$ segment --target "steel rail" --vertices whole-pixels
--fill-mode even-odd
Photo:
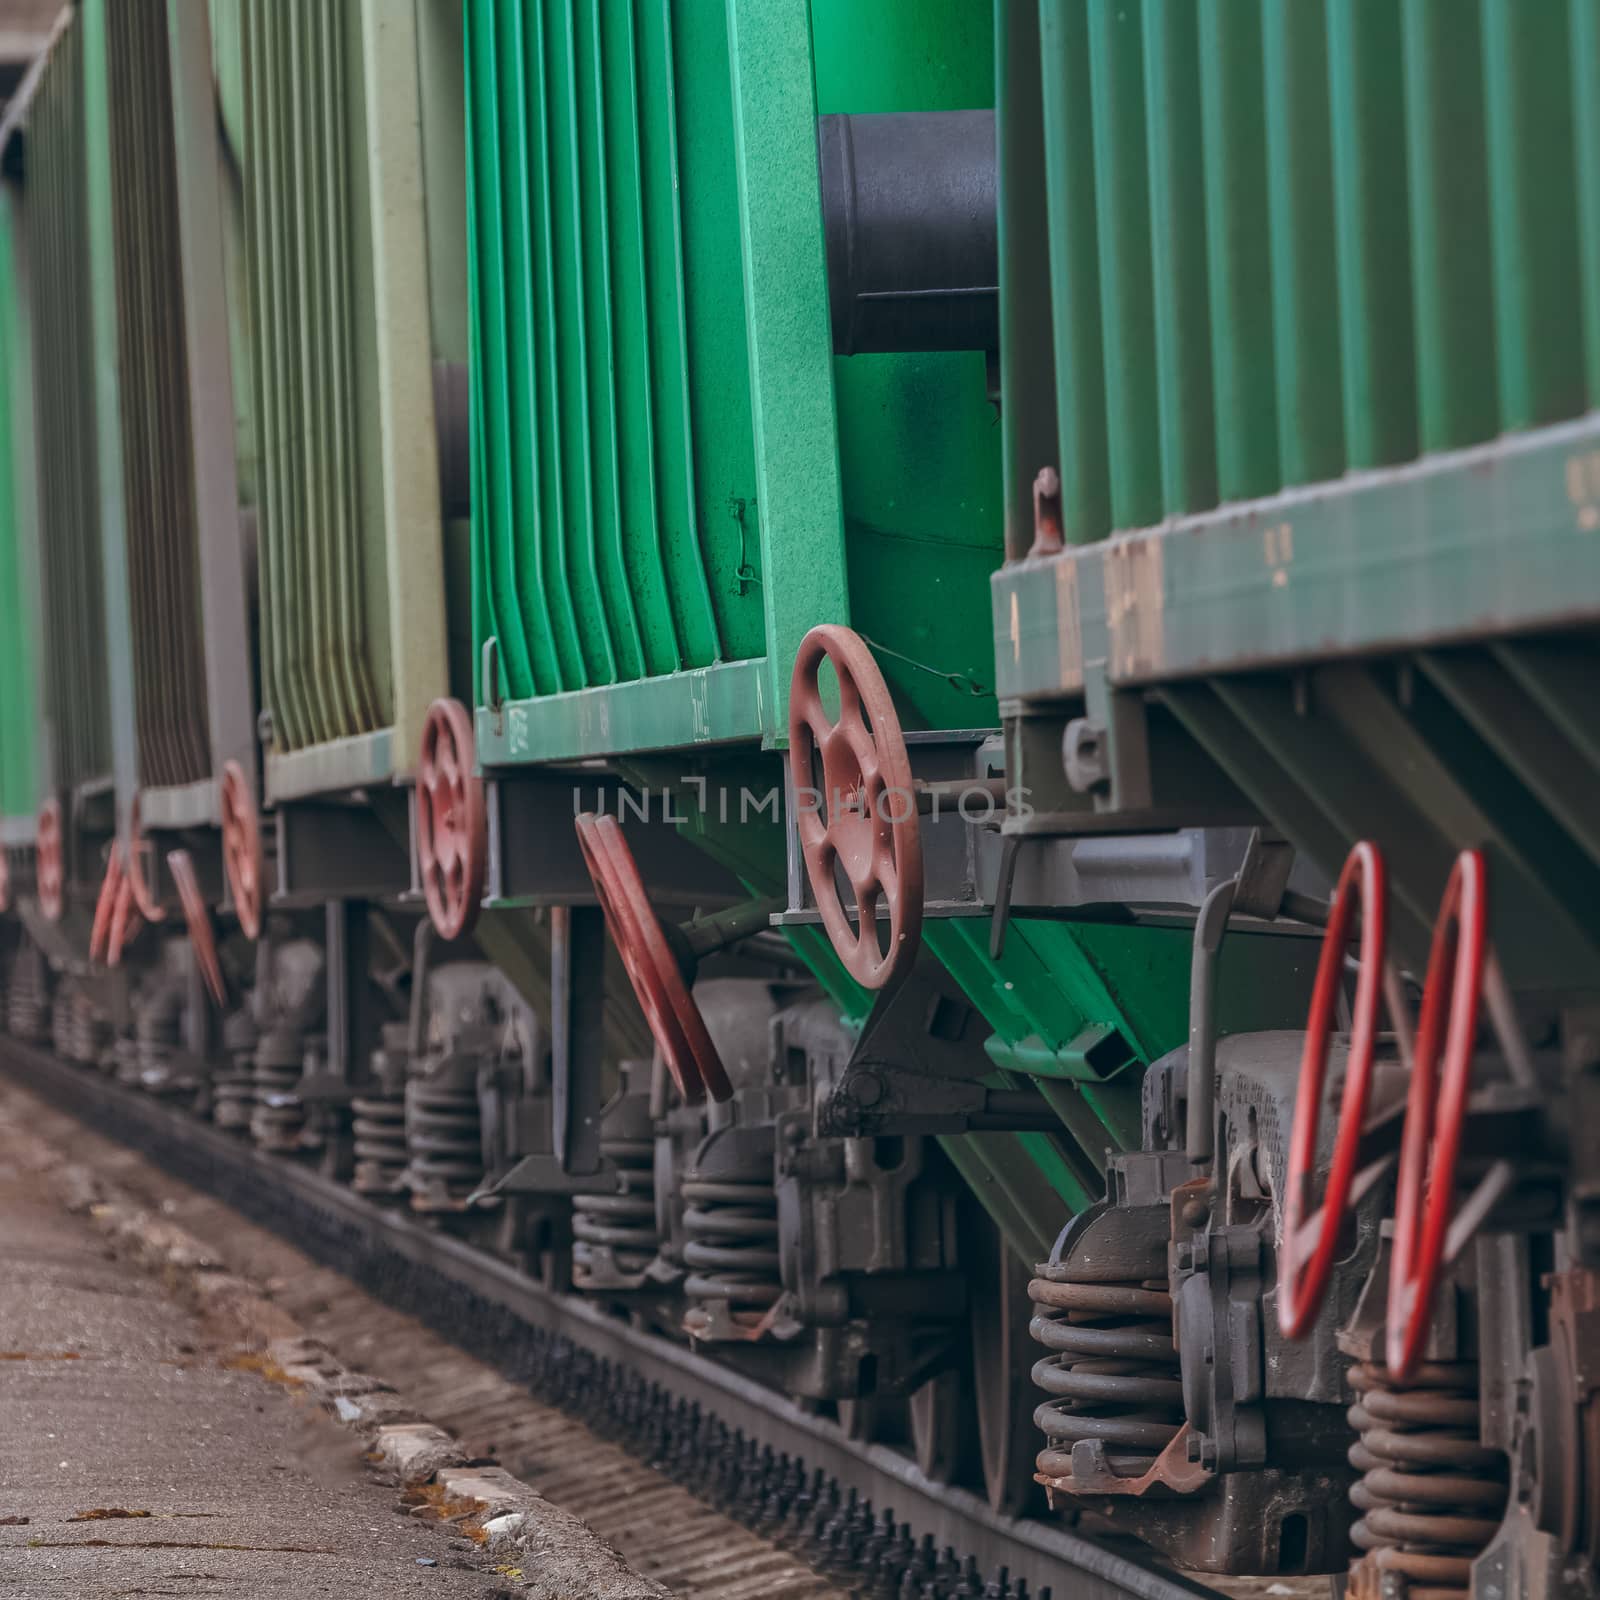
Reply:
[[[13,1039],[0,1037],[0,1071],[97,1131],[149,1154],[165,1167],[353,1277],[362,1263],[319,1247],[315,1214],[331,1215],[357,1238],[370,1267],[398,1257],[443,1288],[455,1285],[530,1327],[565,1336],[592,1354],[623,1365],[775,1450],[797,1455],[880,1508],[892,1506],[898,1518],[991,1571],[1002,1565],[1026,1579],[1033,1595],[1049,1584],[1058,1600],[1218,1600],[1218,1593],[1182,1575],[1086,1539],[1063,1524],[998,1515],[977,1494],[928,1481],[909,1458],[886,1446],[849,1441],[832,1421],[804,1411],[795,1402],[669,1340],[629,1325],[579,1296],[549,1290],[512,1266],[398,1212],[381,1207],[310,1168],[263,1152],[162,1100]],[[420,1295],[404,1307],[429,1321],[429,1306]]]

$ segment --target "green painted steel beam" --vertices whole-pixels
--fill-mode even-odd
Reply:
[[[808,0],[726,0],[755,450],[767,657],[763,731],[768,744],[786,744],[790,673],[801,638],[815,623],[850,621],[828,296],[816,140]]]
[[[209,790],[228,761],[241,764],[256,792],[258,757],[251,620],[254,597],[241,524],[234,377],[226,306],[221,151],[209,8],[180,0],[167,0],[177,212],[183,279],[189,413],[194,438],[193,469],[201,585],[212,773],[204,786]],[[142,802],[144,823],[154,824],[149,799]],[[208,817],[217,810],[214,795],[208,802]]]
[[[1100,633],[1108,640],[1104,665],[1109,682],[1119,687],[1282,666],[1357,653],[1388,652],[1600,621],[1600,418],[1589,417],[1464,451],[1188,518],[1091,547],[1007,565],[991,581],[998,689],[1002,698],[1055,698],[1082,694],[1091,660],[1083,642]]]
[[[362,39],[365,82],[380,88],[365,95],[369,153],[377,397],[381,423],[379,455],[383,497],[392,683],[392,759],[397,775],[410,775],[420,751],[423,724],[431,704],[449,691],[443,540],[434,398],[416,9],[390,0],[362,0]]]
[[[544,696],[477,711],[477,746],[480,765],[486,768],[756,740],[775,725],[766,660],[758,658],[613,685]]]
[[[113,205],[110,112],[111,97],[107,0],[88,0],[82,9],[85,161],[94,390],[93,397],[98,464],[103,606],[110,740],[119,829],[125,826],[138,781],[135,687],[124,488],[121,411],[122,393]]]

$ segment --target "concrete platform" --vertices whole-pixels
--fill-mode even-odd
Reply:
[[[0,1119],[0,1595],[45,1600],[148,1596],[305,1597],[427,1597],[431,1600],[474,1600],[524,1591],[493,1571],[494,1558],[468,1541],[397,1512],[398,1492],[374,1479],[356,1439],[271,1373],[271,1363],[230,1358],[152,1276],[116,1256],[88,1218],[72,1215],[17,1157]]]

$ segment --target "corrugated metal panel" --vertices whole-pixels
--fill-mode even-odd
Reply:
[[[25,413],[31,405],[28,341],[14,260],[15,237],[10,194],[0,198],[0,817],[31,817],[38,802],[38,725],[35,664],[36,624],[30,586],[33,531],[24,524],[32,509],[24,478],[28,468],[24,453],[32,446],[31,420]]]
[[[361,7],[322,0],[243,0],[238,16],[248,287],[253,337],[257,431],[262,690],[277,750],[295,750],[381,729],[392,721],[392,684],[376,368]]]
[[[183,785],[211,777],[203,628],[174,159],[171,88],[165,10],[144,0],[107,0],[110,147],[125,521],[139,782],[158,787]]]
[[[1068,537],[1078,542],[1188,512],[1573,417],[1600,401],[1600,111],[1600,7],[1595,0],[1412,1],[1396,6],[1353,0],[1254,0],[1199,6],[1156,0],[1039,0],[1063,498]]]
[[[29,115],[29,211],[35,369],[41,560],[45,599],[43,656],[55,783],[67,787],[108,779],[112,767],[107,705],[102,573],[86,202],[82,29],[75,21],[64,34],[46,68]]]
[[[469,210],[476,636],[498,638],[504,694],[522,699],[762,656],[764,644],[755,460],[726,8],[697,0],[584,0],[584,4],[467,6]]]

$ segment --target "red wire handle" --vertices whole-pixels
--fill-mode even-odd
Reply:
[[[1383,856],[1375,843],[1361,840],[1351,849],[1338,880],[1332,912],[1323,939],[1307,1022],[1288,1163],[1278,1308],[1280,1330],[1291,1341],[1304,1337],[1319,1312],[1329,1284],[1355,1176],[1359,1142],[1370,1095],[1386,939],[1387,885]],[[1355,906],[1363,909],[1360,964],[1339,1122],[1315,1245],[1307,1256],[1303,1246],[1322,1115],[1329,1041]]]
[[[1435,925],[1422,999],[1399,1166],[1387,1314],[1387,1364],[1392,1377],[1404,1381],[1415,1371],[1426,1345],[1455,1195],[1457,1170],[1483,981],[1486,946],[1486,866],[1481,850],[1466,850],[1458,856],[1448,881]],[[1447,987],[1449,992],[1448,1020],[1444,1017]]]

